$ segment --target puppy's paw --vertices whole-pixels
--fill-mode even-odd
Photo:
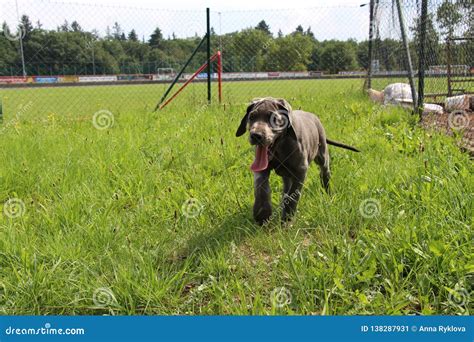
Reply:
[[[270,221],[272,215],[272,211],[271,207],[262,207],[260,208],[254,208],[254,215],[253,215],[255,220],[258,225],[262,225]]]
[[[281,226],[284,227],[291,227],[294,222],[294,214],[286,214],[288,215],[283,215],[281,219]]]

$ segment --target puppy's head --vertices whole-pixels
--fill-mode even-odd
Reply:
[[[290,105],[286,100],[267,97],[268,98],[254,99],[247,108],[246,113],[242,119],[239,127],[236,133],[236,137],[243,135],[246,131],[248,126],[249,134],[249,140],[252,145],[269,146],[279,137],[286,134],[296,138],[295,133],[291,124],[291,113],[292,109]]]

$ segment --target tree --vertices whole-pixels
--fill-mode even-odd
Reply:
[[[332,40],[326,42],[321,55],[321,66],[323,70],[329,71],[329,73],[334,74],[338,73],[340,71],[348,71],[356,69],[356,56],[353,47],[345,42]]]
[[[69,29],[69,24],[67,20],[65,20],[63,24],[58,28],[58,31],[67,32],[69,32],[70,28]]]
[[[266,61],[266,66],[269,71],[306,71],[308,65],[311,61],[311,54],[313,50],[314,43],[310,37],[299,34],[293,34],[275,39],[275,44],[271,45]]]
[[[20,24],[23,30],[24,34],[24,40],[28,40],[30,35],[33,30],[33,26],[28,16],[26,15],[22,15],[20,20]]]
[[[295,34],[299,33],[303,35],[304,34],[304,30],[302,26],[303,25],[299,25],[295,28],[297,29],[292,33]]]
[[[452,2],[448,0],[445,0],[437,10],[436,13],[438,23],[439,22],[440,26],[443,30],[442,33],[450,37],[452,36],[458,25],[461,21],[462,15],[459,11],[458,4]]]
[[[425,66],[441,64],[440,56],[440,52],[439,35],[434,26],[433,21],[433,15],[429,14],[426,21],[426,36],[425,49],[426,53]],[[415,22],[413,27],[410,27],[410,29],[413,33],[413,43],[415,51],[419,51],[421,43],[420,37],[421,29],[420,30],[421,23],[421,19],[417,18]]]
[[[151,35],[149,40],[148,43],[152,48],[157,48],[160,46],[163,39],[163,37],[161,29],[158,26]]]
[[[112,39],[113,38],[111,32],[111,30],[109,26],[107,26],[106,29],[105,39],[108,40]]]
[[[23,29],[28,33],[28,39],[23,40],[24,54],[28,57],[26,66],[28,74],[42,75],[61,74],[90,74],[137,73],[154,73],[158,67],[171,67],[177,69],[184,63],[200,41],[199,37],[181,39],[174,35],[168,40],[164,39],[160,29],[156,27],[146,43],[144,35],[141,40],[134,29],[126,35],[118,23],[113,24],[113,29],[107,26],[106,35],[101,37],[97,30],[85,31],[76,20],[70,24],[66,21],[55,30],[43,29],[39,23],[34,29],[27,16],[23,16],[22,21]],[[229,33],[219,36],[213,32],[211,39],[213,47],[221,42],[225,55],[225,69],[229,71],[286,71],[325,70],[329,72],[337,72],[343,70],[354,70],[360,66],[367,67],[366,42],[360,43],[353,41],[333,41],[317,42],[309,26],[305,31],[300,24],[295,31],[286,35],[280,30],[275,38],[271,35],[269,26],[262,20],[257,27]],[[21,75],[22,71],[17,42],[10,41],[0,34],[0,75]],[[378,39],[376,43],[380,64],[387,68],[395,68],[403,63],[403,53],[393,53],[401,51],[401,41],[387,39],[382,41]],[[205,48],[198,51],[188,68],[196,70],[205,58]],[[428,33],[434,44],[438,44],[436,34]],[[417,33],[415,29],[412,45],[417,43]],[[429,32],[434,31],[433,23],[429,22]],[[3,30],[9,30],[6,24]],[[461,55],[457,49],[455,55]]]
[[[369,65],[368,56],[368,40],[359,43],[357,47],[357,61],[359,65],[359,66],[366,70],[367,70]]]
[[[78,22],[74,20],[71,24],[71,28],[73,32],[82,32],[82,29]]]
[[[138,41],[138,37],[136,32],[133,28],[129,33],[128,36],[128,40],[136,42]]]
[[[270,30],[270,26],[264,21],[266,20],[262,20],[257,24],[258,25],[254,28],[261,31],[269,35],[270,36],[272,36],[272,34]]]
[[[311,27],[310,25],[307,30],[304,33],[304,35],[311,37],[313,39],[315,39],[314,33],[312,32]]]
[[[256,71],[264,68],[264,60],[263,55],[268,52],[268,48],[267,43],[269,40],[268,34],[259,29],[249,28],[237,33],[233,36],[232,43],[227,52],[228,55],[233,57],[232,60],[234,67],[238,71]]]
[[[319,43],[314,46],[312,53],[311,51],[310,61],[308,65],[308,70],[317,71],[317,70],[321,70],[321,60],[322,48],[320,44]]]
[[[112,28],[112,35],[113,39],[117,40],[121,40],[121,36],[123,32],[122,31],[121,26],[117,23],[119,22],[115,22]]]

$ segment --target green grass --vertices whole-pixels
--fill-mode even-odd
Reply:
[[[5,118],[0,131],[0,206],[12,198],[24,203],[24,211],[16,212],[9,201],[0,215],[0,313],[11,314],[472,314],[472,307],[473,237],[472,233],[473,191],[472,165],[468,155],[461,153],[452,138],[420,129],[410,114],[397,109],[388,110],[374,105],[362,94],[360,80],[320,80],[225,83],[224,91],[225,105],[204,105],[204,84],[194,85],[162,112],[151,113],[165,86],[159,85],[1,90]],[[362,148],[359,154],[331,147],[333,196],[329,197],[321,189],[317,167],[311,166],[296,218],[292,226],[281,226],[278,217],[262,228],[252,222],[253,178],[249,168],[254,154],[245,137],[235,138],[235,131],[250,98],[267,95],[286,97],[294,107],[318,113],[330,137]],[[107,109],[115,116],[112,128],[97,130],[91,122],[94,112]],[[280,199],[281,180],[275,174],[271,179],[275,209]],[[369,199],[380,209],[373,217],[363,217],[360,210]]]
[[[446,94],[448,90],[448,84],[447,77],[425,77],[425,95],[432,94]],[[408,78],[374,78],[372,81],[372,88],[380,91],[384,89],[388,84],[397,82],[408,83]],[[464,81],[465,82],[453,82],[452,87],[456,89],[464,89],[465,93],[474,93],[474,85],[472,81],[468,82]],[[443,103],[446,96],[439,96],[435,97],[431,96],[427,96],[424,101],[427,103]],[[459,80],[464,80],[471,78],[468,76],[454,76],[452,81]],[[418,78],[415,77],[414,81],[415,83],[415,88],[418,89]],[[458,95],[463,92],[458,91],[454,91],[453,95]]]

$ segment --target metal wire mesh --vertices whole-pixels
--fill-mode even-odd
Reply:
[[[27,85],[31,86],[86,85],[71,95],[60,89],[48,92],[48,96],[57,97],[57,106],[41,109],[50,112],[75,112],[78,103],[91,102],[91,93],[98,104],[89,103],[90,108],[112,107],[117,111],[125,104],[130,108],[153,109],[160,96],[185,63],[206,32],[205,10],[179,11],[105,5],[91,5],[46,1],[19,0],[3,2],[0,20],[3,21],[0,38],[0,87]],[[327,5],[316,8],[302,9],[211,12],[211,32],[212,52],[222,51],[223,61],[224,99],[229,102],[244,101],[257,96],[283,96],[287,86],[299,86],[308,80],[354,78],[353,85],[361,88],[369,66],[368,47],[369,5]],[[429,96],[472,92],[473,28],[473,10],[469,3],[455,0],[436,0],[429,2],[427,23],[426,66],[428,80],[425,93]],[[402,41],[400,17],[396,9],[396,1],[375,1],[375,15],[372,62],[373,88],[382,90],[385,85],[398,81],[407,82],[408,68],[406,50]],[[420,33],[420,3],[411,1],[401,1],[401,10],[407,35],[407,42],[415,76],[419,65]],[[3,106],[7,109],[13,107],[12,100],[24,104],[26,99],[40,101],[41,91],[26,91],[1,90],[8,95]],[[187,99],[197,104],[206,102],[205,82],[193,82],[186,91],[191,95]],[[181,81],[185,81],[207,59],[204,45],[185,69]],[[111,87],[117,85],[134,85],[112,90],[121,93],[120,100],[109,104]],[[347,88],[340,82],[332,82],[330,86],[337,92]],[[234,81],[248,81],[246,87],[233,87]],[[269,89],[264,80],[279,81]],[[197,81],[205,79],[206,73],[198,75]],[[108,87],[97,87],[100,83]],[[215,64],[213,76],[215,82]]]
[[[116,6],[75,4],[47,1],[21,1],[3,3],[1,47],[5,52],[0,55],[0,84],[40,86],[75,85],[89,85],[76,90],[72,97],[60,88],[48,93],[57,96],[57,106],[42,109],[54,113],[75,112],[78,103],[90,102],[92,92],[101,106],[117,110],[124,104],[138,108],[152,109],[167,86],[184,64],[206,31],[205,11],[177,11]],[[223,60],[224,100],[229,101],[248,101],[251,97],[268,95],[279,96],[289,84],[282,82],[273,86],[271,95],[263,82],[251,82],[246,89],[232,87],[233,81],[280,80],[297,80],[330,77],[359,77],[358,82],[362,85],[366,61],[365,51],[368,26],[367,7],[328,5],[320,8],[303,9],[211,12],[211,30],[212,52],[222,50]],[[186,90],[188,99],[198,104],[206,101],[205,83],[194,82]],[[186,80],[206,59],[206,52],[203,46],[184,71],[182,81]],[[42,92],[8,90],[10,102],[14,97],[17,103],[25,103],[24,97],[34,100]],[[134,87],[123,87],[118,91],[123,94],[118,102],[108,103],[111,86],[118,84],[134,84]],[[5,109],[14,107],[7,99]],[[198,81],[207,77],[204,73],[198,76]],[[109,87],[96,87],[102,83]],[[96,106],[91,102],[91,111]]]
[[[445,96],[450,95],[469,93],[474,91],[474,85],[472,73],[473,49],[473,11],[472,4],[463,1],[451,0],[433,0],[428,2],[428,14],[426,19],[425,58],[424,66],[426,79],[424,92],[427,101],[438,101]],[[396,1],[376,1],[375,4],[373,70],[374,75],[373,88],[381,89],[389,83],[397,81],[407,82],[408,72],[406,53],[402,40],[401,31],[400,17],[396,7]],[[403,18],[408,41],[408,46],[416,82],[420,63],[421,35],[421,28],[422,20],[420,3],[409,1],[401,1]]]

